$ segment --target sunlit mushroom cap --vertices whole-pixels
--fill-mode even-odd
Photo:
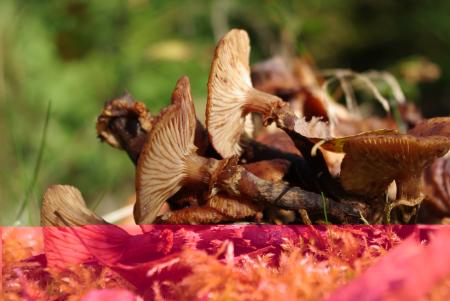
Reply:
[[[136,176],[136,191],[137,199],[134,210],[134,215],[136,223],[140,224],[153,222],[161,207],[167,199],[176,193],[183,185],[183,181],[186,177],[186,159],[190,156],[195,153],[197,149],[194,144],[194,140],[196,124],[195,112],[190,93],[190,85],[187,77],[183,77],[177,83],[174,93],[172,97],[176,98],[170,106],[163,110],[154,123],[138,162]]]
[[[240,137],[244,127],[245,117],[243,113],[243,108],[245,104],[248,92],[252,87],[249,64],[250,46],[248,34],[243,30],[233,29],[223,37],[216,47],[208,82],[208,95],[206,113],[206,123],[212,144],[220,155],[225,158],[240,154],[241,150],[239,143]]]
[[[341,165],[341,182],[344,188],[348,191],[357,194],[372,197],[382,194],[393,180],[396,180],[397,186],[403,185],[411,179],[417,182],[414,186],[409,182],[406,193],[412,197],[417,196],[420,176],[424,168],[430,164],[437,158],[443,156],[447,152],[450,147],[450,140],[442,137],[433,136],[429,137],[416,137],[408,135],[395,135],[364,135],[355,137],[351,139],[347,139],[343,145],[343,150],[346,154]]]
[[[74,187],[65,185],[53,185],[48,188],[45,193],[44,196],[41,209],[41,226],[80,226],[92,224],[106,224],[108,223],[86,207],[86,204],[79,190]]]

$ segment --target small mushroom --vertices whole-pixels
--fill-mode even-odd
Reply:
[[[320,195],[305,191],[297,187],[290,187],[284,182],[275,183],[258,178],[241,166],[237,165],[235,160],[226,159],[220,160],[202,157],[197,154],[194,142],[196,118],[193,104],[190,93],[189,79],[184,77],[178,81],[174,94],[179,96],[181,101],[174,103],[163,111],[156,120],[138,162],[136,176],[136,188],[137,200],[134,211],[135,219],[138,224],[153,222],[164,202],[186,185],[205,185],[209,187],[213,195],[220,191],[239,199],[243,198],[258,202],[264,202],[288,209],[309,209],[319,211],[323,210],[324,202]],[[350,215],[359,215],[357,209],[329,200],[327,203],[330,215],[344,220]]]
[[[339,138],[325,142],[321,146],[333,151],[340,151],[346,153],[341,165],[340,179],[343,187],[347,192],[372,199],[380,198],[386,191],[391,182],[395,181],[397,189],[396,201],[389,205],[388,211],[399,205],[414,206],[419,204],[423,199],[421,180],[423,170],[436,159],[446,154],[450,147],[450,139],[444,137],[434,136],[417,137],[410,135],[403,135],[388,131],[380,131],[372,133],[365,133],[351,137]]]
[[[143,103],[134,101],[131,94],[127,93],[121,97],[110,101],[106,103],[100,115],[98,116],[96,126],[97,134],[99,138],[115,148],[124,149],[127,153],[132,161],[136,163],[143,145],[152,126],[152,116]]]
[[[259,102],[253,102],[250,95],[259,93],[269,97],[262,98],[266,101],[261,105],[261,110],[268,111],[272,110],[272,103],[284,103],[278,97],[258,91],[252,87],[250,75],[249,58],[250,47],[248,35],[245,31],[236,29],[229,32],[217,45],[211,68],[208,83],[208,96],[206,114],[206,124],[210,137],[211,142],[222,157],[228,158],[241,153],[242,149],[239,144],[242,133],[244,129],[245,115],[250,112],[249,107],[253,105],[258,106]]]
[[[79,190],[74,187],[66,185],[53,185],[47,189],[44,195],[41,210],[41,226],[82,226],[92,224],[109,224],[86,207],[86,204]]]
[[[411,200],[419,197],[421,188],[419,184],[421,175],[424,168],[430,164],[436,159],[444,155],[450,147],[450,140],[437,137],[418,138],[407,135],[369,135],[354,138],[346,142],[343,149],[346,154],[342,163],[341,170],[341,182],[346,190],[358,194],[373,197],[382,194],[390,183],[395,179],[397,186],[397,199]]]
[[[250,76],[249,58],[250,52],[249,35],[243,30],[233,29],[223,37],[216,47],[208,82],[208,96],[206,114],[206,123],[211,142],[219,154],[224,158],[228,158],[241,154],[240,138],[243,131],[245,117],[248,113],[253,112],[262,114],[265,125],[275,121],[278,126],[290,134],[295,132],[294,128],[296,123],[302,120],[291,111],[288,104],[278,97],[253,88]]]
[[[96,125],[98,137],[113,147],[125,150],[135,165],[146,140],[153,123],[153,118],[144,103],[140,102],[134,101],[131,95],[127,93],[123,96],[106,103],[100,115],[98,116]],[[262,145],[248,136],[242,136],[241,144],[246,151],[243,155],[243,160],[250,162],[278,158],[283,158],[289,160],[298,160],[300,157],[281,151],[277,150],[265,145]],[[215,152],[209,143],[208,132],[198,119],[196,125],[195,141],[194,142],[198,149],[198,154],[214,156]],[[179,97],[172,94],[171,103],[177,102]],[[246,130],[249,130],[250,125],[249,118],[246,118]]]

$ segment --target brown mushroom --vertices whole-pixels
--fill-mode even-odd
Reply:
[[[266,202],[287,209],[300,209],[323,210],[324,202],[320,195],[305,191],[297,187],[290,187],[284,182],[275,183],[260,179],[240,166],[236,164],[236,160],[218,160],[197,155],[194,143],[196,116],[190,93],[189,81],[186,76],[178,81],[174,94],[179,96],[182,101],[174,103],[163,111],[156,120],[150,133],[146,144],[138,162],[136,177],[137,200],[134,211],[136,223],[152,223],[155,219],[160,208],[165,201],[186,185],[204,185],[210,187],[210,191],[214,194],[219,191],[225,191],[228,195],[238,198],[244,198],[258,202]],[[330,216],[336,216],[342,220],[351,215],[359,215],[357,209],[329,200],[327,204]]]
[[[47,189],[44,195],[41,210],[41,226],[80,226],[92,224],[109,224],[86,207],[86,204],[79,190],[74,187],[65,185],[53,185]]]
[[[275,121],[277,126],[285,130],[290,134],[295,132],[294,128],[297,122],[302,120],[291,111],[288,104],[278,97],[253,88],[250,77],[249,57],[250,53],[249,37],[244,30],[233,29],[223,37],[216,47],[208,82],[208,97],[206,113],[206,124],[212,144],[222,157],[227,158],[240,154],[242,149],[239,143],[244,124],[244,118],[248,113],[253,112],[262,114],[265,124]],[[320,128],[316,123],[315,128]]]
[[[149,111],[144,103],[138,102],[133,100],[131,95],[127,93],[123,96],[106,103],[100,115],[98,116],[96,125],[98,137],[113,147],[125,150],[134,163],[137,164],[137,160],[151,128],[153,120]],[[265,145],[263,145],[246,136],[242,138],[241,144],[246,151],[243,155],[243,160],[250,162],[278,158],[283,158],[289,160],[299,160],[299,157],[282,151],[277,150]],[[208,133],[199,120],[196,123],[195,144],[200,155],[210,155],[214,156],[215,153],[209,143],[208,137]],[[172,103],[178,101],[176,97],[171,98]]]
[[[391,182],[395,181],[397,188],[397,194],[396,201],[388,206],[388,211],[399,205],[414,206],[419,204],[423,199],[421,177],[423,170],[437,158],[446,154],[450,147],[450,139],[438,136],[416,137],[409,135],[401,135],[394,132],[384,131],[366,133],[350,137],[340,138],[328,141],[322,146],[330,150],[344,152],[345,156],[341,165],[340,179],[343,187],[347,192],[372,199],[379,198],[384,194]]]
[[[266,125],[274,121],[278,127],[287,133],[300,151],[306,163],[300,164],[300,169],[304,169],[310,176],[315,191],[323,191],[331,196],[338,197],[339,193],[338,185],[330,173],[320,150],[315,156],[311,156],[311,151],[314,145],[307,137],[327,138],[331,136],[330,129],[327,123],[318,118],[313,118],[309,121],[295,115],[288,104],[276,96],[268,94],[253,88],[250,78],[249,58],[250,52],[249,37],[245,31],[234,29],[224,36],[217,46],[211,67],[208,83],[208,97],[206,113],[206,123],[212,145],[223,158],[228,158],[241,154],[242,148],[240,144],[245,117],[248,113],[252,112],[261,114]]]
[[[125,150],[133,162],[136,163],[143,145],[145,143],[146,137],[152,126],[152,116],[143,103],[134,101],[131,94],[127,93],[121,97],[107,102],[104,107],[101,114],[97,118],[96,128],[98,137],[103,141],[116,148]]]

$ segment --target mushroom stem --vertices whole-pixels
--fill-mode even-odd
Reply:
[[[196,155],[191,155],[186,162],[186,167],[187,177],[186,182],[193,184],[199,184],[201,183],[208,184],[214,172],[218,167],[220,161],[212,158],[207,158]]]
[[[265,202],[285,209],[296,210],[303,209],[310,210],[314,212],[322,212],[326,202],[329,214],[340,222],[344,222],[348,221],[349,217],[359,217],[359,212],[352,206],[336,202],[328,198],[325,203],[321,195],[313,192],[306,191],[298,187],[292,187],[284,182],[275,182],[263,180],[239,165],[237,165],[235,160],[218,160],[211,158],[202,157],[194,153],[186,159],[186,177],[185,182],[191,184],[209,184],[220,190],[224,191],[229,195],[238,198],[243,198],[258,202]],[[179,217],[175,218],[177,221]]]
[[[220,173],[216,184],[218,187],[234,197],[244,197],[254,201],[265,202],[286,209],[295,210],[304,209],[314,212],[321,212],[326,204],[328,214],[341,222],[346,222],[352,217],[359,217],[359,213],[356,207],[349,204],[339,203],[331,199],[323,200],[321,195],[316,193],[304,190],[298,187],[292,187],[284,182],[273,182],[264,180],[257,177],[241,166],[233,164],[227,164]]]
[[[247,97],[248,97],[244,109],[244,114],[251,112],[257,112],[262,114],[265,118],[265,125],[268,121],[266,119],[272,117],[274,111],[276,111],[288,104],[284,102],[276,96],[269,94],[263,92],[256,89],[251,89]]]
[[[397,189],[397,200],[402,199],[414,199],[418,197],[421,193],[423,186],[421,179],[421,173],[417,173],[419,174],[411,175],[406,175],[405,177],[401,178],[400,177],[396,179]]]

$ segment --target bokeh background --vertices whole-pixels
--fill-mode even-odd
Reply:
[[[0,225],[39,224],[39,203],[47,185],[58,183],[74,185],[82,191],[88,203],[100,213],[106,213],[123,205],[134,190],[134,168],[126,155],[99,142],[95,133],[95,120],[105,101],[118,96],[127,90],[137,99],[145,102],[154,114],[166,105],[177,79],[182,75],[190,76],[194,98],[201,112],[206,97],[206,83],[215,42],[229,29],[235,27],[246,29],[251,34],[253,63],[278,54],[310,54],[320,68],[350,68],[360,71],[371,69],[388,70],[398,78],[409,100],[416,102],[426,116],[450,115],[450,1],[384,1],[354,0],[254,1],[223,0],[209,1],[93,0],[89,1],[71,0],[36,1],[32,0],[0,0]],[[20,207],[26,208],[18,219]]]

